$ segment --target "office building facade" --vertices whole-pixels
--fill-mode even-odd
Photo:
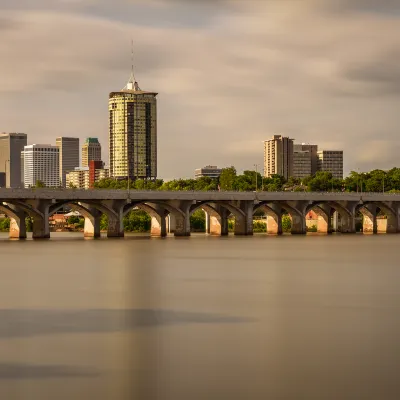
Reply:
[[[24,187],[27,188],[33,187],[37,185],[39,180],[47,187],[59,187],[60,183],[59,162],[59,149],[55,146],[34,144],[32,145],[28,145],[24,147],[23,155],[24,169]]]
[[[0,133],[0,172],[5,172],[6,187],[13,188],[23,187],[23,183],[21,177],[21,153],[27,144],[27,135],[24,133]]]
[[[287,179],[293,175],[293,141],[295,140],[288,137],[284,137],[280,135],[275,135],[269,140],[264,141],[264,177],[270,177],[275,174],[281,175]]]
[[[149,92],[141,90],[132,73],[127,85],[120,91],[110,93],[109,98],[109,158],[110,176],[117,179],[127,179],[128,175],[131,179],[155,179],[157,175],[157,103],[156,99],[157,93],[153,92]]]
[[[82,162],[81,160],[82,167],[89,167],[89,162],[92,161],[100,161],[102,160],[101,151],[101,146],[97,138],[87,138],[82,146]]]
[[[60,156],[59,165],[60,183],[62,187],[66,187],[66,176],[67,172],[72,171],[79,166],[79,138],[67,137],[57,137],[56,140],[56,146],[59,150],[59,158]]]
[[[199,168],[195,170],[195,179],[198,179],[202,177],[208,177],[213,178],[215,179],[220,177],[221,173],[222,169],[221,169],[216,166],[213,166],[209,165],[202,168]]]
[[[75,168],[75,170],[67,173],[66,178],[67,188],[89,189],[94,187],[94,183],[102,179],[109,177],[109,173],[108,169],[104,168],[103,162],[99,161],[95,161],[91,160],[88,167],[83,167]]]
[[[339,179],[343,179],[343,151],[337,150],[336,151],[330,150],[321,150],[317,152],[318,158],[318,170],[331,172],[333,177]]]
[[[317,156],[318,146],[316,145],[312,145],[302,143],[304,144],[293,144],[293,177],[297,178],[302,179],[306,177],[314,175],[318,169],[318,154]]]

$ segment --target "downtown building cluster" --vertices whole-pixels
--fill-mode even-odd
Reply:
[[[56,137],[55,145],[43,144],[27,144],[27,133],[0,133],[0,187],[19,188],[28,188],[37,186],[75,188],[93,188],[95,182],[101,179],[111,177],[115,179],[155,179],[157,175],[157,112],[156,93],[141,90],[132,73],[127,84],[122,90],[110,93],[109,98],[109,169],[104,166],[101,153],[101,145],[97,138],[87,138],[81,149],[81,164],[79,155],[80,149],[79,138],[73,137]]]
[[[270,177],[275,174],[283,176],[287,181],[290,177],[302,179],[306,177],[314,175],[317,171],[323,171],[330,172],[334,178],[343,179],[343,150],[318,150],[318,145],[314,144],[295,144],[293,139],[279,135],[274,135],[271,139],[264,141],[264,177]]]

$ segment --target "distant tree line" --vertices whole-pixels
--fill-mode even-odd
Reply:
[[[205,191],[263,191],[310,191],[383,192],[395,193],[400,191],[400,168],[394,168],[388,171],[375,170],[365,173],[360,173],[353,171],[344,179],[334,178],[330,172],[319,171],[314,175],[302,179],[290,177],[287,181],[283,176],[275,175],[268,177],[263,177],[259,172],[248,170],[238,175],[234,166],[223,169],[219,178],[204,177],[197,179],[177,179],[165,182],[160,179],[153,181],[140,179],[131,181],[106,178],[95,183],[95,188],[102,189],[128,189],[128,183],[130,189],[134,190]]]

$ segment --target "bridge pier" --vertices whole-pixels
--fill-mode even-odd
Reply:
[[[234,235],[249,236],[253,235],[253,219],[254,201],[248,201],[244,200],[239,202],[238,201],[241,214],[235,215],[235,220]]]
[[[155,216],[151,216],[151,229],[150,233],[152,237],[165,237],[167,234],[167,228],[166,219],[165,217]]]
[[[126,205],[126,201],[118,200],[112,200],[108,201],[104,201],[100,204],[107,210],[108,219],[107,238],[113,238],[124,237],[123,216],[124,218],[124,206]]]
[[[318,209],[313,211],[315,211],[317,215],[317,232],[319,233],[323,233],[330,234],[333,232],[332,221],[331,214],[332,216],[332,208],[325,204],[323,204],[319,206],[320,212]]]
[[[90,217],[86,216],[85,218],[84,225],[84,237],[90,238],[98,238],[101,236],[100,227],[100,216],[96,216]]]
[[[26,239],[27,236],[26,231],[26,227],[25,216],[24,212],[20,212],[21,215],[17,218],[10,217],[10,224],[9,237],[15,239]]]
[[[367,206],[363,206],[360,210],[363,216],[363,233],[371,233],[376,234],[378,230],[377,223],[377,208],[371,205],[365,205]]]

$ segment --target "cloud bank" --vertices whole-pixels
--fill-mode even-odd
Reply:
[[[121,0],[107,1],[76,0],[72,1],[22,0],[16,5],[10,0],[0,2],[0,51],[3,56],[0,65],[0,131],[26,131],[29,143],[55,143],[55,136],[98,136],[103,145],[103,159],[108,160],[107,102],[109,92],[124,87],[130,71],[130,38],[134,39],[136,75],[142,89],[158,91],[159,172],[161,178],[191,177],[195,168],[210,164],[225,166],[235,165],[238,170],[252,169],[254,164],[262,164],[264,140],[275,134],[289,135],[299,142],[317,143],[322,148],[345,150],[345,170],[398,167],[400,117],[398,111],[400,104],[400,6],[397,1],[380,2],[371,0],[346,2],[341,0],[197,1],[168,0],[134,1]]]

